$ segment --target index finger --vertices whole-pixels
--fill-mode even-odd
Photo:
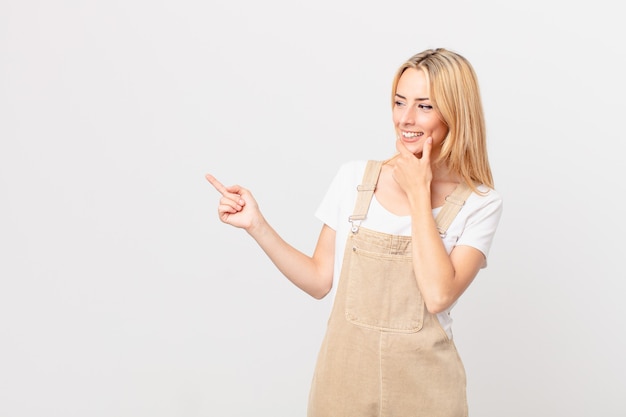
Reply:
[[[220,182],[213,176],[210,174],[206,174],[206,178],[214,187],[220,194],[224,195],[228,192],[225,186]]]
[[[425,142],[423,146],[422,155],[422,159],[425,161],[430,161],[430,155],[432,148],[432,137],[428,137]]]

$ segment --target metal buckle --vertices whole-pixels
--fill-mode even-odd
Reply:
[[[355,234],[358,232],[362,220],[353,220],[351,215],[350,217],[349,215],[349,219],[348,219],[352,226],[351,227],[351,231],[354,235]]]

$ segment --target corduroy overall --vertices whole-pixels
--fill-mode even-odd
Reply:
[[[341,274],[325,337],[320,350],[309,397],[308,417],[467,417],[467,411],[465,370],[454,344],[448,337],[435,316],[427,311],[414,274],[410,236],[399,236],[373,231],[360,226],[360,221],[366,217],[382,165],[381,161],[369,161],[358,194],[354,214],[350,217],[353,227],[346,244]],[[447,199],[436,220],[440,233],[444,234],[471,191],[463,182]]]

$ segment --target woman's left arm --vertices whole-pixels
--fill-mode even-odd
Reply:
[[[412,211],[413,266],[418,286],[423,297],[428,311],[434,314],[444,311],[454,303],[469,286],[484,264],[485,256],[482,252],[472,246],[457,246],[448,254],[436,227],[431,210],[425,212],[420,208],[413,206]]]
[[[457,246],[448,254],[437,229],[431,206],[431,192],[432,172],[430,164],[430,152],[433,142],[427,139],[424,146],[421,158],[417,158],[399,142],[397,146],[400,153],[395,164],[393,174],[394,178],[403,189],[408,197],[411,210],[413,249],[413,265],[417,283],[429,312],[434,314],[444,311],[454,303],[469,286],[485,262],[485,255],[477,249],[469,246]]]

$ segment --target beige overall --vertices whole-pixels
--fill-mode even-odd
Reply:
[[[309,398],[308,417],[466,417],[467,413],[465,370],[454,345],[441,326],[436,316],[426,310],[413,270],[411,246],[411,237],[386,234],[360,227],[360,221],[365,218],[378,178],[382,162],[370,160],[360,187],[354,213],[350,218],[353,226],[346,245],[341,274],[326,334],[318,358]],[[471,191],[466,185],[462,184],[449,196],[436,219],[440,234],[445,234],[447,228]]]

